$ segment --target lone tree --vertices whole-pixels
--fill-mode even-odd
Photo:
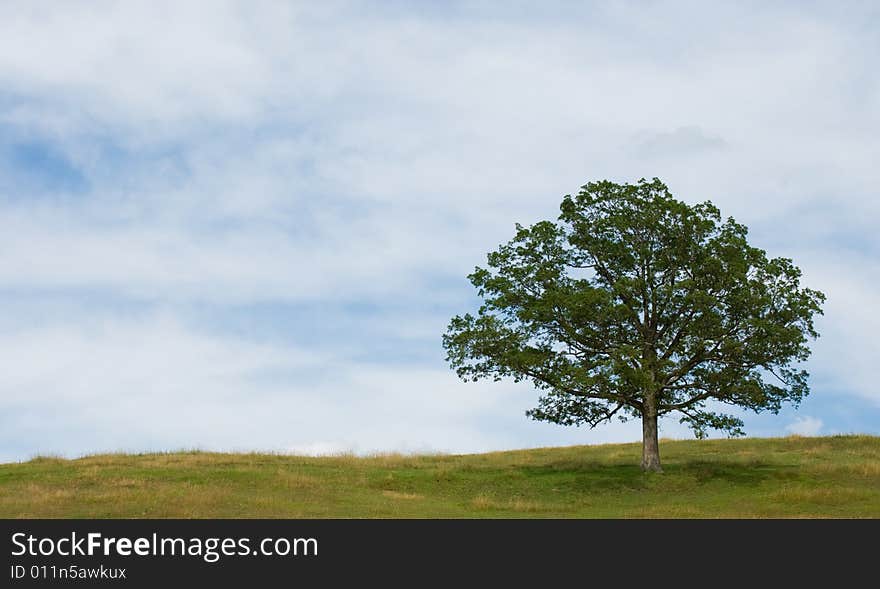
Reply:
[[[532,418],[567,425],[597,425],[613,418],[641,418],[643,434],[642,470],[659,472],[658,417],[677,412],[699,439],[711,428],[742,436],[742,419],[716,411],[723,404],[776,413],[786,400],[797,406],[808,392],[807,373],[793,365],[809,357],[808,338],[818,337],[812,322],[825,298],[821,292],[800,286],[801,271],[788,258],[768,258],[765,252],[746,243],[747,227],[727,218],[709,201],[691,206],[675,199],[657,178],[632,184],[617,184],[607,181],[589,183],[575,196],[564,196],[558,222],[542,221],[527,228],[517,224],[514,239],[488,255],[488,268],[477,267],[469,277],[484,302],[477,313],[453,317],[443,338],[448,362],[465,382],[489,377],[531,381],[542,393],[536,408],[526,412]]]

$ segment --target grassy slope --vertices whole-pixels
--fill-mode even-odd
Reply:
[[[637,467],[641,447],[636,444],[552,448],[474,455],[343,457],[310,458],[278,455],[189,453],[93,456],[75,460],[40,458],[25,463],[0,465],[0,517],[202,517],[320,517],[750,517],[880,517],[880,437],[838,436],[833,437],[660,442],[665,474],[644,476]]]

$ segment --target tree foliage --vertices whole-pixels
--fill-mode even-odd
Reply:
[[[484,302],[477,312],[453,317],[443,338],[448,361],[463,380],[512,378],[531,381],[542,393],[530,417],[560,424],[595,426],[617,415],[621,419],[678,413],[700,438],[711,428],[742,435],[742,419],[717,411],[721,404],[777,413],[784,401],[797,405],[808,392],[807,372],[796,365],[809,357],[808,340],[817,337],[812,318],[820,313],[824,294],[800,285],[801,271],[788,258],[768,258],[764,251],[747,243],[747,228],[732,218],[725,219],[711,202],[689,205],[672,197],[664,183],[656,179],[627,185],[603,181],[586,184],[576,196],[565,195],[557,222],[543,221],[526,228],[517,224],[514,238],[488,255],[487,263],[468,276]]]

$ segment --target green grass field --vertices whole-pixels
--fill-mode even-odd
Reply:
[[[133,455],[100,455],[71,460],[39,458],[23,463],[0,464],[0,517],[82,518],[249,518],[610,518],[880,518],[880,436],[836,436],[832,437],[670,441],[660,442],[665,473],[645,476],[639,469],[640,445],[634,444],[551,448],[472,455],[302,457],[282,455],[189,452]]]

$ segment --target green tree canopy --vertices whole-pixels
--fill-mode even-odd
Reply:
[[[809,356],[808,340],[817,337],[812,318],[821,311],[824,294],[800,285],[801,271],[788,258],[772,258],[747,242],[747,228],[732,218],[725,219],[711,202],[689,205],[674,198],[659,179],[623,185],[605,181],[586,184],[576,196],[564,196],[558,221],[541,221],[527,228],[517,224],[514,238],[488,255],[487,264],[468,276],[484,302],[477,312],[453,317],[443,338],[448,361],[464,381],[487,378],[531,381],[542,393],[530,417],[566,425],[597,425],[615,416],[643,420],[643,470],[660,470],[657,418],[674,412],[702,438],[711,428],[742,436],[742,419],[717,411],[722,404],[776,413],[785,401],[797,405],[808,392],[808,373],[795,365]]]

